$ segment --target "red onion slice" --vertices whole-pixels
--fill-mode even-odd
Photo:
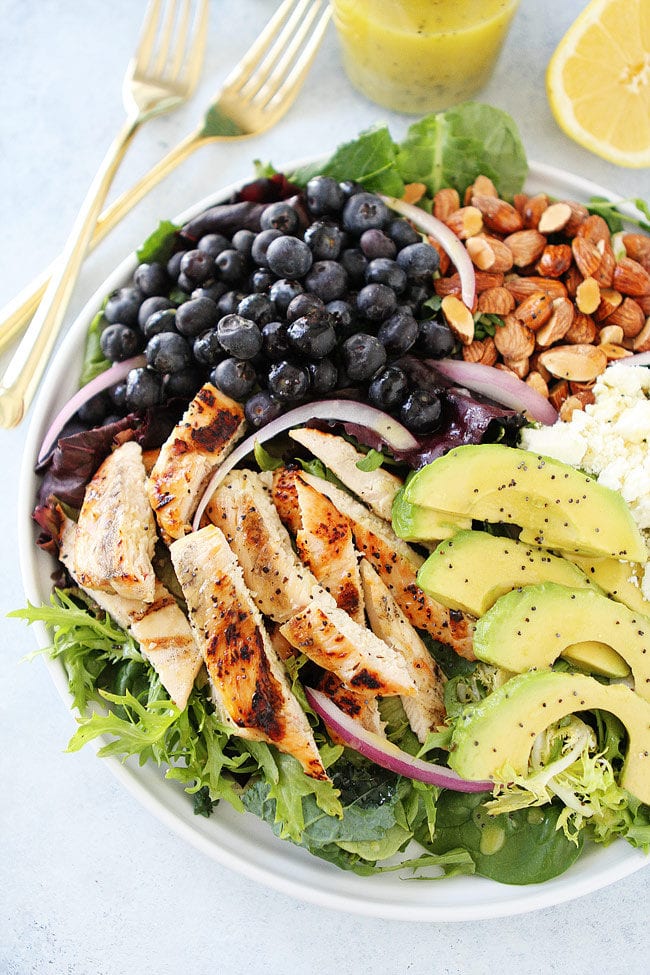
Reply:
[[[462,300],[469,310],[473,310],[476,294],[476,284],[474,266],[465,247],[458,237],[442,221],[418,207],[395,198],[387,196],[382,196],[383,201],[392,209],[399,213],[437,241],[447,254],[458,272],[460,278]]]
[[[146,358],[143,354],[115,364],[103,372],[77,391],[56,416],[46,433],[39,452],[38,459],[39,464],[43,461],[55,443],[61,431],[67,422],[73,417],[80,407],[94,396],[124,379],[132,369],[146,365]]]
[[[460,792],[477,792],[492,791],[494,784],[489,781],[472,781],[463,779],[453,770],[424,761],[408,754],[389,741],[363,728],[359,723],[339,709],[328,697],[321,692],[305,686],[306,698],[313,709],[323,720],[347,745],[378,765],[405,777],[424,782],[438,787]]]
[[[418,447],[418,440],[401,424],[380,410],[359,402],[348,400],[323,400],[304,404],[273,420],[239,444],[213,474],[198,505],[193,521],[193,530],[197,530],[212,495],[227,473],[253,451],[256,442],[261,444],[291,428],[317,419],[343,422],[366,428],[375,433],[388,448],[396,451],[411,450]]]
[[[426,360],[427,364],[453,382],[461,385],[472,391],[485,396],[501,405],[526,413],[533,419],[550,426],[558,420],[558,414],[550,402],[520,379],[496,368],[478,363],[470,363],[463,360],[443,359],[441,360]]]

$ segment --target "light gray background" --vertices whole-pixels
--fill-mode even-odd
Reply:
[[[0,652],[0,974],[174,975],[179,972],[321,973],[326,972],[486,973],[500,970],[585,975],[600,970],[637,975],[648,972],[647,870],[573,903],[511,919],[469,924],[411,924],[352,917],[302,903],[258,886],[210,861],[170,833],[120,788],[91,750],[72,756],[62,754],[73,727],[41,661],[23,662],[34,641],[22,623],[4,620],[4,613],[25,601],[18,570],[15,507],[25,427],[1,434],[0,506],[2,638]],[[0,195],[2,200],[1,305],[58,252],[95,170],[122,119],[121,77],[138,35],[145,3],[140,0],[2,0],[0,7]],[[287,117],[271,132],[249,143],[206,147],[149,196],[86,262],[68,316],[68,325],[105,276],[162,218],[172,216],[215,188],[248,174],[253,157],[276,162],[328,151],[374,121],[386,119],[399,137],[410,120],[378,109],[351,90],[340,68],[335,37],[331,29],[303,92]],[[481,98],[510,111],[518,121],[530,158],[563,166],[625,194],[650,196],[650,172],[619,169],[583,151],[560,132],[550,114],[544,90],[544,69],[559,38],[585,4],[579,0],[523,0],[497,71]],[[277,5],[275,0],[212,0],[209,42],[202,84],[190,104],[141,131],[115,184],[123,189],[196,125],[217,86]]]

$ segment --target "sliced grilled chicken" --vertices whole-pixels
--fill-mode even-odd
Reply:
[[[315,592],[309,605],[281,626],[280,631],[290,644],[324,669],[333,673],[352,690],[376,696],[411,694],[415,692],[415,686],[401,655],[375,636],[370,630],[357,624],[343,611],[337,608],[329,595],[323,589],[320,594]]]
[[[291,690],[283,667],[265,630],[263,620],[244,582],[242,571],[222,532],[215,526],[210,525],[174,542],[169,550],[188,605],[190,620],[197,642],[201,648],[212,685],[214,701],[221,720],[232,728],[242,738],[270,743],[296,758],[309,776],[318,779],[327,778],[307,719]]]
[[[209,519],[222,530],[242,569],[245,581],[259,610],[265,615],[278,622],[283,622],[307,604],[316,581],[309,570],[300,561],[293,550],[288,532],[283,525],[260,475],[250,471],[233,470],[224,479],[213,496],[207,510]]]
[[[391,593],[368,561],[363,559],[360,566],[368,617],[372,632],[403,656],[416,688],[416,694],[402,697],[402,702],[411,727],[421,742],[425,741],[427,733],[443,722],[446,712],[444,704],[444,689],[445,677],[416,631],[403,614]]]
[[[87,486],[78,521],[75,546],[75,563],[80,584],[84,587],[112,591],[123,597],[151,602],[155,597],[155,573],[151,563],[156,539],[155,523],[145,489],[146,477],[141,447],[132,440],[123,444],[107,457]]]
[[[203,659],[187,619],[172,596],[161,582],[156,581],[154,599],[151,603],[130,599],[110,593],[81,586],[100,608],[109,614],[118,625],[129,632],[139,644],[142,654],[152,665],[174,704],[182,710],[186,705],[196,677],[203,664]],[[62,526],[59,542],[61,560],[74,580],[79,582],[75,564],[75,540],[77,533],[77,525],[62,514]]]
[[[384,725],[381,719],[377,698],[351,690],[333,673],[325,672],[317,683],[316,687],[329,698],[346,714],[358,721],[367,730],[385,738]],[[333,731],[329,729],[330,737],[335,738]]]
[[[289,435],[324,463],[348,489],[365,503],[381,518],[390,522],[392,517],[392,505],[396,494],[403,485],[400,478],[381,467],[371,472],[360,470],[356,464],[366,456],[342,437],[313,428],[301,428],[293,429]]]
[[[199,391],[161,449],[147,482],[147,489],[151,506],[155,513],[161,535],[168,544],[191,530],[191,519],[209,479],[218,465],[230,452],[244,431],[245,421],[242,406],[225,396],[210,383],[206,383]]]
[[[303,563],[308,566],[318,582],[331,594],[339,608],[347,612],[351,618],[361,625],[365,625],[363,597],[357,557],[349,521],[338,510],[328,498],[305,483],[298,472],[282,468],[274,477],[272,498],[281,520],[295,537],[296,548]]]
[[[300,471],[305,482],[327,496],[349,520],[357,549],[366,557],[391,592],[402,611],[412,625],[427,632],[435,639],[452,647],[459,655],[471,660],[475,659],[472,643],[475,621],[461,612],[448,609],[426,595],[417,584],[416,573],[424,559],[410,546],[396,536],[389,525],[331,482]]]

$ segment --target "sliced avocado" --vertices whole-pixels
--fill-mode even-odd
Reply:
[[[554,583],[545,583],[513,591],[500,598],[477,624],[474,637],[474,652],[479,659],[518,673],[534,668],[548,667],[571,645],[592,641],[609,646],[628,663],[634,677],[636,693],[650,702],[650,618],[633,612],[624,606],[595,591],[565,587]],[[613,658],[613,671],[606,671],[612,676],[620,676],[618,658]],[[597,661],[597,670],[602,673],[604,663],[601,653]]]
[[[577,588],[588,588],[591,584],[584,572],[571,562],[537,547],[532,547],[512,539],[494,536],[482,531],[459,531],[451,538],[440,543],[418,571],[417,580],[420,587],[429,595],[448,608],[460,610],[476,617],[485,614],[498,598],[515,588],[549,581]]]
[[[631,579],[638,574],[638,566],[612,558],[595,559],[576,555],[570,555],[571,560],[582,569],[590,579],[615,600],[624,604],[634,611],[650,616],[650,603],[644,598],[640,588]]]
[[[620,784],[645,804],[650,802],[650,704],[623,684],[604,685],[588,675],[559,673],[549,670],[540,670],[517,675],[482,701],[465,709],[454,730],[448,764],[465,779],[476,780],[495,778],[506,765],[519,774],[526,774],[531,750],[536,736],[551,724],[572,713],[593,709],[601,709],[615,714],[625,726],[629,740],[626,759],[621,773]]]
[[[645,543],[626,503],[620,495],[564,463],[531,452],[496,444],[458,446],[418,471],[405,486],[404,497],[409,503],[479,520],[517,525],[523,528],[519,539],[525,543],[581,554],[621,558],[631,561],[645,561],[647,554]]]
[[[458,529],[471,529],[471,519],[460,516],[456,518],[446,513],[413,505],[404,499],[404,488],[400,488],[396,495],[392,507],[392,528],[402,540],[417,542],[439,541],[451,537]]]
[[[579,669],[599,675],[611,677],[627,677],[630,672],[630,668],[624,659],[619,654],[606,644],[596,641],[583,641],[566,647],[560,656]]]

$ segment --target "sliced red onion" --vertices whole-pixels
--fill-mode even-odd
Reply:
[[[629,366],[646,366],[650,365],[650,352],[643,352],[630,356],[626,356],[610,364]]]
[[[434,360],[425,360],[432,368],[453,382],[461,385],[502,405],[528,414],[531,418],[550,426],[558,420],[558,413],[548,400],[517,377],[496,368],[478,363],[470,363],[463,360],[448,359]]]
[[[386,196],[381,196],[387,206],[399,213],[437,241],[447,254],[455,266],[460,278],[462,300],[469,309],[473,310],[476,294],[476,284],[474,266],[464,245],[454,232],[437,218],[418,207],[395,198]]]
[[[335,399],[312,402],[302,405],[273,420],[239,444],[213,474],[197,508],[193,521],[193,530],[197,530],[212,495],[227,473],[253,451],[255,443],[262,444],[290,428],[315,420],[335,421],[352,424],[369,429],[378,436],[387,448],[398,451],[417,449],[418,441],[403,425],[378,409],[356,401]]]
[[[463,779],[453,770],[424,761],[408,754],[389,741],[363,728],[359,723],[339,709],[337,705],[321,692],[305,686],[306,698],[313,709],[323,720],[347,745],[378,765],[405,777],[424,782],[438,787],[460,792],[482,792],[492,790],[494,784],[489,781],[472,781]]]
[[[115,364],[97,376],[75,393],[59,412],[50,426],[43,440],[38,457],[39,464],[43,461],[55,443],[66,423],[72,418],[82,405],[104,390],[109,388],[124,379],[132,369],[146,365],[146,359],[144,355],[140,355]]]

